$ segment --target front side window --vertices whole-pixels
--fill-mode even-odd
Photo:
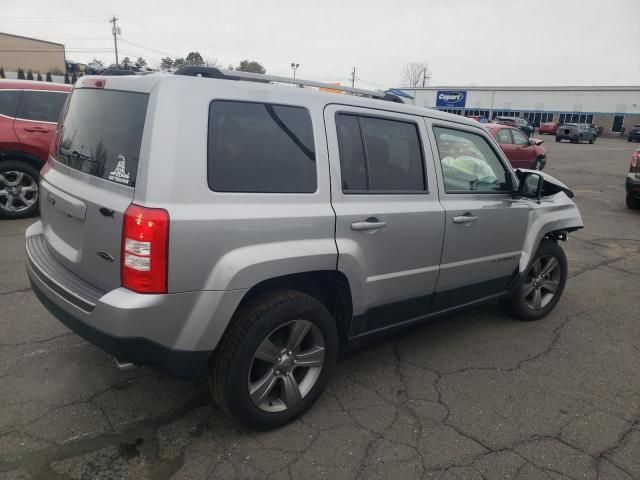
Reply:
[[[313,131],[310,115],[306,108],[262,103],[231,101],[212,101],[209,111],[208,165],[208,184],[212,190],[220,192],[287,193],[312,193],[316,191],[317,180]]]
[[[508,191],[508,175],[507,171],[490,145],[484,137],[473,133],[441,127],[433,127],[442,168],[445,189],[446,193],[496,193]]]
[[[426,191],[426,184],[424,174],[422,150],[417,127],[414,123],[381,118],[343,114],[337,114],[336,121],[339,148],[343,191],[347,193],[352,192],[401,192],[417,193]]]
[[[15,117],[16,112],[21,91],[17,90],[9,90],[1,91],[0,89],[0,114],[9,117]]]
[[[23,91],[16,115],[17,118],[36,121],[57,123],[62,109],[67,97],[67,93],[63,92],[37,91]]]
[[[512,130],[511,133],[513,137],[513,143],[516,145],[528,145],[529,142],[527,138],[523,133],[518,130]]]
[[[508,128],[503,128],[498,131],[497,137],[498,143],[503,144],[511,144],[512,142],[511,136],[510,132]]]

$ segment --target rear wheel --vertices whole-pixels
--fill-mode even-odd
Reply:
[[[640,198],[639,198],[635,196],[630,193],[626,193],[626,204],[629,209],[640,209]]]
[[[542,170],[544,167],[544,161],[542,157],[538,157],[535,162],[534,165],[534,169],[537,170]]]
[[[592,136],[589,141],[590,144],[594,144],[596,140],[596,137],[594,136]]]
[[[31,165],[16,160],[0,161],[0,218],[11,219],[16,219],[23,218],[35,215],[38,210],[38,187],[39,171]]]
[[[568,270],[566,257],[562,248],[556,243],[547,239],[543,239],[532,261],[526,271],[523,281],[510,298],[503,300],[501,304],[507,313],[518,319],[528,321],[541,319],[549,313],[557,304],[564,290]]]
[[[338,340],[335,321],[324,305],[317,300],[303,293],[291,290],[280,290],[258,298],[241,310],[230,330],[221,341],[215,362],[210,372],[210,384],[212,393],[217,403],[229,414],[239,422],[252,429],[266,430],[278,427],[296,418],[307,410],[324,390],[337,358]]]
[[[556,137],[555,140],[555,141],[559,143],[561,141],[560,138]]]

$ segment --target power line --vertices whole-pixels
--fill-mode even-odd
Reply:
[[[171,54],[165,51],[159,50],[129,41],[121,38],[120,41],[141,48],[158,53],[162,55],[166,55],[171,56]]]

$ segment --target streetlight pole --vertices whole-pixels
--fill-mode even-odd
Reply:
[[[292,69],[293,73],[293,77],[295,80],[296,76],[296,72],[297,68],[301,65],[298,63],[292,62],[290,65]]]

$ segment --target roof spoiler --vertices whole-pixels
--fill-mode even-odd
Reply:
[[[265,83],[285,83],[297,85],[331,89],[345,92],[354,95],[361,96],[399,103],[404,103],[400,97],[390,92],[380,92],[349,87],[314,81],[287,77],[269,75],[247,72],[219,69],[218,68],[198,66],[184,66],[175,71],[175,75],[196,76],[216,79]]]

